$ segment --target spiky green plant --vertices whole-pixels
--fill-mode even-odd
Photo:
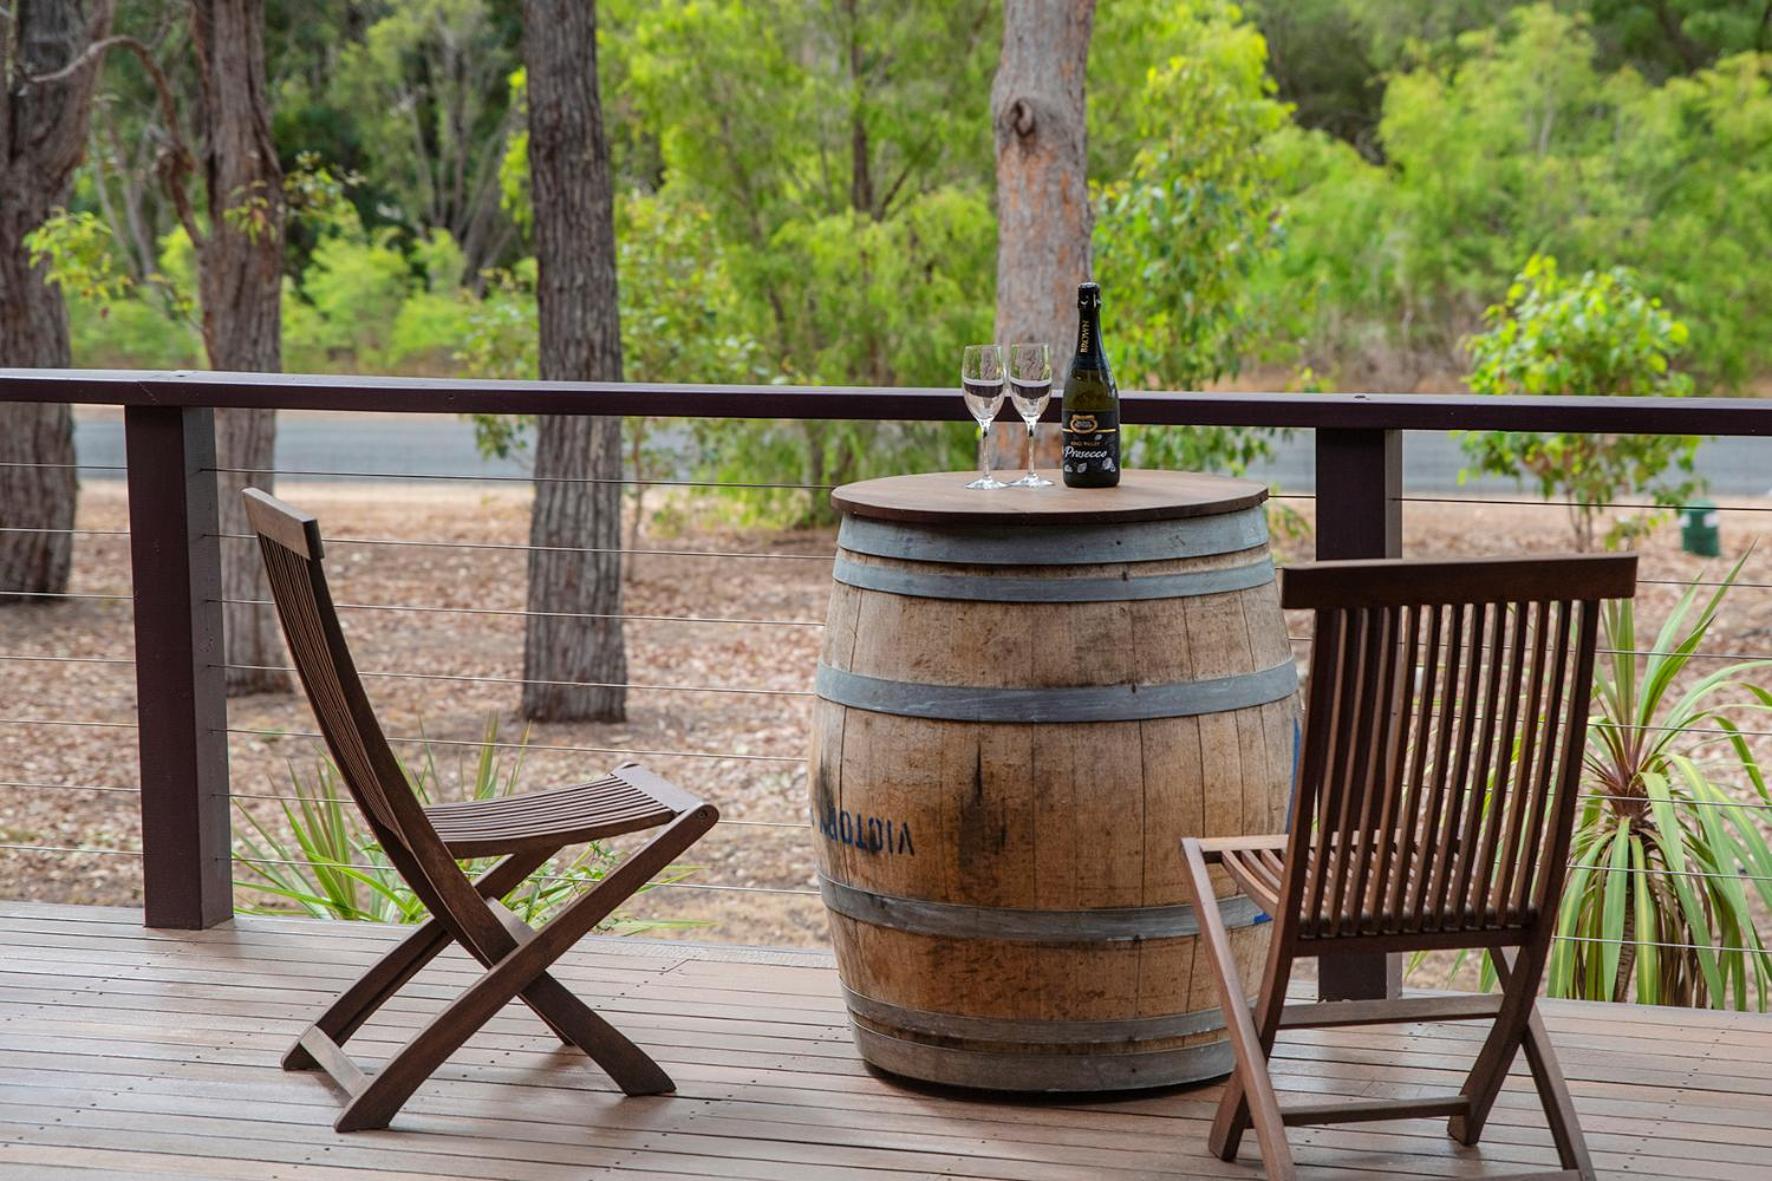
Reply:
[[[235,885],[282,901],[241,905],[247,913],[289,913],[292,908],[314,917],[401,923],[419,923],[430,916],[371,835],[344,787],[336,764],[323,756],[309,765],[289,763],[289,780],[293,796],[281,802],[282,828],[265,821],[236,800],[244,824],[237,827],[238,863],[249,876]],[[574,854],[554,858],[501,901],[533,926],[604,877],[617,858],[600,843],[589,843]],[[462,786],[458,798],[483,800],[518,794],[528,739],[527,730],[513,757],[505,757],[496,719],[489,719],[481,743],[464,751],[454,779]],[[443,798],[445,779],[439,768],[435,746],[426,740],[415,763],[401,759],[402,769],[420,800],[427,805]],[[631,934],[649,930],[703,925],[682,920],[642,920],[617,914],[598,928],[607,933]],[[642,890],[684,879],[694,868],[674,865]],[[466,873],[475,877],[493,865],[498,858],[476,858],[461,862]]]
[[[1689,678],[1727,592],[1739,576],[1744,556],[1706,597],[1698,581],[1686,589],[1646,650],[1639,650],[1632,602],[1617,601],[1604,609],[1603,650],[1596,664],[1594,707],[1584,761],[1584,797],[1578,812],[1569,876],[1558,915],[1558,935],[1547,976],[1550,995],[1659,1004],[1767,1009],[1772,968],[1759,918],[1772,908],[1772,852],[1758,818],[1772,795],[1739,719],[1772,711],[1772,690],[1757,682],[1772,660],[1746,660]]]

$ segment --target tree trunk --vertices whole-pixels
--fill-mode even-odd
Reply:
[[[1076,285],[1090,277],[1092,215],[1087,188],[1085,79],[1095,0],[1005,0],[1002,52],[992,91],[992,112],[997,156],[998,252],[996,339],[1003,344],[1046,341],[1052,346],[1055,390],[1062,385],[1077,334]],[[995,429],[996,461],[1005,466],[1020,462],[1025,434],[1012,416]],[[1043,426],[1040,445],[1045,462],[1056,463],[1058,433]]]
[[[538,275],[540,377],[544,380],[619,380],[622,374],[611,172],[601,116],[596,59],[595,5],[589,0],[523,0],[523,47],[528,83],[529,146]],[[621,623],[621,420],[547,415],[538,418],[535,462],[536,488],[531,530],[527,605],[531,613],[526,625],[522,709],[526,719],[619,721],[625,717],[626,660]]]
[[[53,73],[73,62],[91,40],[109,33],[112,0],[17,0],[13,3],[0,97],[0,367],[68,367],[72,361],[62,292],[44,281],[42,268],[31,267],[23,239],[68,197],[71,177],[83,155],[98,70],[96,64],[57,82],[33,84],[28,79]],[[0,530],[0,584],[0,590],[58,594],[68,589],[77,491],[71,408],[65,404],[0,404]],[[28,597],[0,594],[0,607],[33,601]]]
[[[270,103],[265,70],[263,0],[192,0],[191,23],[201,85],[200,125],[209,226],[199,252],[199,276],[205,341],[211,368],[226,371],[276,372],[280,370],[280,297],[284,226],[282,176],[270,129]],[[223,609],[228,694],[287,691],[288,675],[268,669],[285,663],[272,608],[230,601]],[[230,409],[216,414],[218,467],[232,469],[270,469],[274,464],[275,411]],[[222,591],[227,600],[269,600],[269,593],[257,547],[240,541],[223,541]],[[253,473],[223,472],[218,477],[222,534],[249,533],[240,492],[248,485],[271,490],[274,482],[268,470]]]

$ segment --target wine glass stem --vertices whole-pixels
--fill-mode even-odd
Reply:
[[[990,454],[990,436],[991,426],[989,422],[980,423],[979,463],[981,478],[988,481],[991,477]]]
[[[1026,421],[1026,474],[1030,481],[1035,477],[1035,459],[1034,455],[1036,427],[1035,423],[1031,421]]]

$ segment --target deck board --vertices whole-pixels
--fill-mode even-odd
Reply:
[[[388,1131],[335,1135],[336,1101],[322,1077],[281,1072],[276,1060],[314,1012],[398,934],[377,926],[244,918],[207,932],[145,931],[135,910],[0,903],[0,1178],[291,1178],[300,1181],[443,1178],[512,1181],[752,1178],[762,1181],[900,1181],[940,1176],[1013,1181],[1170,1181],[1261,1176],[1253,1162],[1225,1165],[1203,1151],[1217,1087],[1118,1098],[1007,1102],[894,1084],[867,1071],[853,1053],[830,959],[818,953],[627,939],[589,940],[556,973],[660,1059],[680,1085],[675,1096],[626,1099],[575,1051],[561,1049],[519,1005],[498,1016],[422,1089]],[[1748,1179],[1772,1173],[1772,1017],[1549,1002],[1544,1008],[1601,1172],[1606,1177]],[[1553,1168],[1556,1162],[1528,1079],[1511,1076],[1480,1150],[1457,1147],[1432,1120],[1291,1131],[1303,1175],[1329,1181],[1357,1178],[1489,1178]],[[1480,1035],[1473,1025],[1428,1024],[1289,1033],[1275,1059],[1276,1086],[1294,1098],[1387,1098],[1456,1088]],[[478,972],[465,957],[446,955],[350,1043],[368,1065],[388,1056]]]

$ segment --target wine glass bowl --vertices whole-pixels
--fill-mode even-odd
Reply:
[[[1037,425],[1051,398],[1052,377],[1051,352],[1048,343],[1012,343],[1008,356],[1008,377],[1009,393],[1015,407],[1026,426],[1026,473],[1009,486],[1034,488],[1052,486],[1052,481],[1039,476],[1034,469],[1034,450]]]
[[[999,489],[1009,486],[992,476],[990,464],[990,430],[1007,394],[1003,352],[1002,347],[993,344],[966,346],[963,355],[961,380],[963,397],[968,410],[980,428],[979,460],[980,476],[965,486],[970,489]]]

